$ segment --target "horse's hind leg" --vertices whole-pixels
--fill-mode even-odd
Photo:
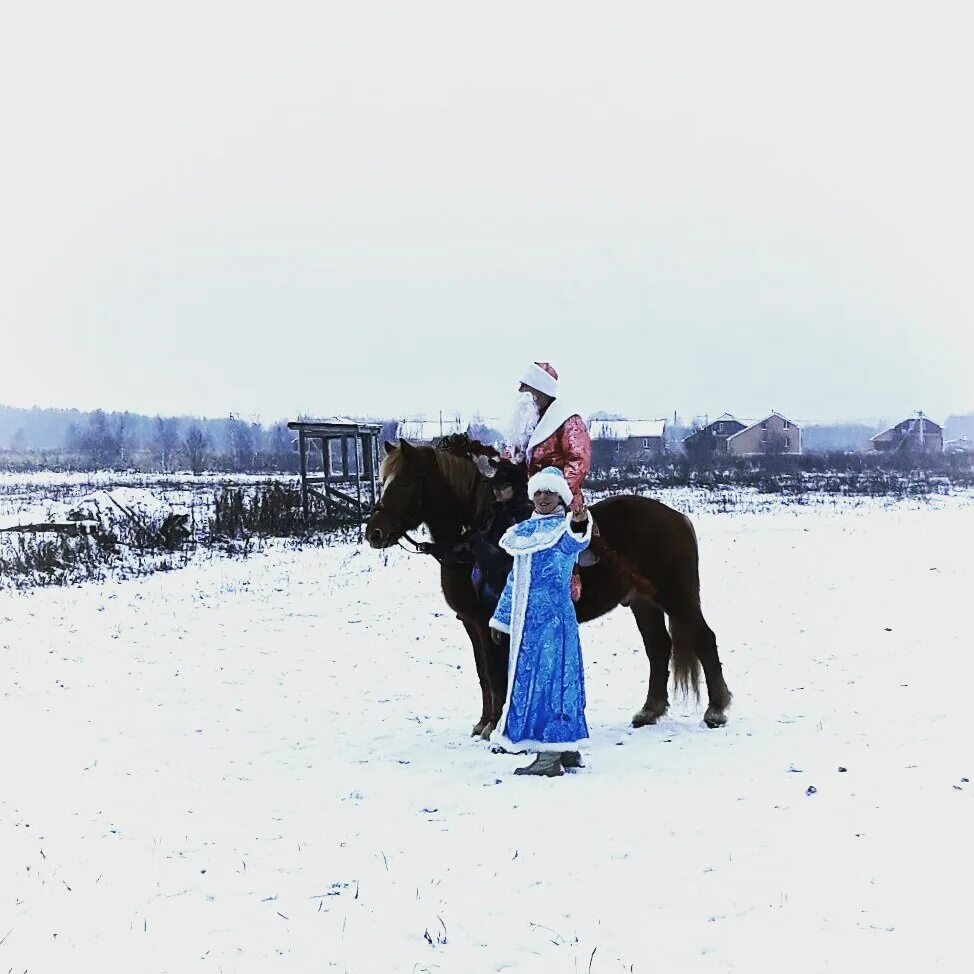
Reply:
[[[668,690],[669,667],[672,646],[662,610],[644,599],[637,598],[630,605],[644,643],[650,666],[650,675],[647,697],[643,706],[632,718],[633,728],[656,723],[668,708]]]
[[[677,660],[677,668],[680,669],[680,660],[698,660],[704,672],[708,694],[708,706],[704,716],[704,721],[708,727],[715,728],[727,724],[726,710],[730,704],[732,696],[723,678],[721,665],[717,649],[716,636],[707,624],[700,610],[696,608],[687,618],[670,616],[671,621],[674,655]]]

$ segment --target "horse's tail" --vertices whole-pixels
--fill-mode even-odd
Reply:
[[[673,672],[674,686],[677,692],[688,698],[692,694],[695,701],[699,701],[700,697],[699,687],[700,665],[692,645],[685,640],[679,639],[673,641],[672,646]]]
[[[699,661],[692,643],[685,639],[677,639],[672,641],[672,655],[674,670],[674,685],[677,691],[688,698],[692,694],[694,700],[699,701],[700,696],[699,691],[700,667]],[[690,518],[685,515],[681,515],[688,526],[692,538],[695,560],[698,546],[696,531]]]

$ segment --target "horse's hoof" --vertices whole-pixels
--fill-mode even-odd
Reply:
[[[708,728],[714,729],[726,725],[728,719],[725,713],[712,708],[708,708],[704,716],[704,722]]]
[[[656,724],[661,717],[664,716],[667,710],[667,703],[654,702],[645,704],[632,718],[632,726],[635,728]]]
[[[639,728],[645,726],[654,725],[658,722],[660,715],[655,713],[645,713],[639,710],[633,717],[631,723],[633,728]]]
[[[478,737],[482,735],[484,730],[486,726],[488,726],[487,722],[482,720],[475,724],[471,732],[471,737]]]
[[[484,726],[481,731],[480,735],[483,740],[489,740],[496,726],[496,723],[492,722]]]

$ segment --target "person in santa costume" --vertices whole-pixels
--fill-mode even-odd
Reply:
[[[507,694],[501,717],[490,740],[506,752],[529,751],[537,754],[533,763],[514,773],[547,776],[561,775],[564,769],[582,767],[578,747],[589,736],[585,716],[585,690],[578,622],[569,594],[569,579],[579,553],[587,549],[592,533],[592,520],[584,504],[572,512],[574,494],[561,470],[550,466],[532,476],[527,487],[535,509],[531,517],[511,527],[500,540],[500,545],[515,561],[490,624],[495,642],[502,641],[506,633],[510,640]]]
[[[583,504],[582,486],[591,466],[591,440],[584,420],[568,403],[558,398],[558,373],[548,362],[536,362],[531,364],[521,379],[512,433],[514,458],[526,462],[529,475],[533,475],[551,465],[561,470],[572,492],[571,510],[577,511]]]
[[[510,455],[515,462],[523,462],[531,476],[548,467],[554,467],[562,472],[572,494],[570,509],[577,512],[584,504],[582,486],[591,466],[591,440],[585,422],[569,403],[559,398],[558,373],[549,362],[533,362],[522,376],[512,426]],[[572,600],[577,602],[581,592],[581,579],[576,569],[570,579]]]

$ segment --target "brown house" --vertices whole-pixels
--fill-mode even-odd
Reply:
[[[735,456],[768,455],[801,455],[801,431],[800,427],[777,412],[773,413],[763,419],[732,434],[727,440],[727,454]]]
[[[593,420],[589,429],[592,442],[592,468],[605,469],[647,463],[664,452],[665,420]]]
[[[898,452],[939,453],[944,452],[943,428],[920,413],[916,416],[905,420],[871,438],[872,446],[877,452],[890,453]]]
[[[702,459],[728,455],[727,443],[730,436],[745,429],[747,424],[735,418],[728,413],[725,413],[712,422],[686,437],[683,441],[683,447],[689,455]]]

